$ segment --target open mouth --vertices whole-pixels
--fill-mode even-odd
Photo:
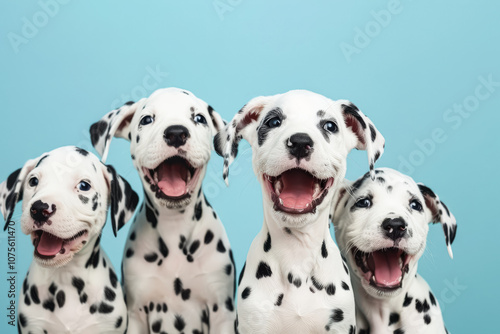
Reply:
[[[54,258],[58,254],[64,254],[68,251],[71,251],[74,246],[83,243],[88,234],[87,230],[83,230],[79,232],[70,238],[66,239],[63,239],[56,236],[47,232],[40,230],[32,232],[32,237],[33,243],[35,247],[35,255],[43,259],[50,259]]]
[[[328,188],[332,186],[335,178],[322,179],[318,179],[308,172],[299,168],[295,168],[286,171],[275,177],[264,174],[264,177],[273,202],[275,210],[293,214],[314,213],[317,207],[323,200],[327,193]]]
[[[401,287],[404,275],[409,271],[409,262],[411,257],[401,249],[392,247],[394,248],[381,249],[370,253],[363,252],[356,248],[352,249],[356,264],[361,270],[365,279],[372,286],[380,290],[387,291],[391,291]]]
[[[154,169],[148,169],[143,167],[143,172],[151,186],[151,190],[156,193],[157,197],[173,200],[180,200],[189,197],[194,188],[196,185],[200,170],[195,168],[185,159],[179,156],[174,156],[166,160]]]

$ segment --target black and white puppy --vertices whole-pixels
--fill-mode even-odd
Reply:
[[[451,244],[455,237],[457,225],[454,217],[447,207],[431,189],[421,184],[416,184],[412,178],[389,168],[375,169],[376,177],[373,181],[368,173],[353,183],[346,181],[346,185],[339,190],[332,207],[336,238],[339,246],[349,265],[356,300],[357,316],[357,325],[360,333],[447,333],[438,303],[424,279],[417,274],[417,264],[425,249],[429,222],[442,224],[450,257],[452,257]]]
[[[209,333],[234,333],[235,312],[234,301],[235,270],[233,256],[224,227],[202,192],[202,182],[212,150],[213,137],[224,125],[222,119],[208,104],[187,91],[175,88],[156,90],[151,96],[134,103],[129,103],[116,110],[111,111],[90,128],[92,143],[105,160],[112,136],[129,139],[131,156],[144,187],[145,201],[130,231],[124,252],[123,269],[123,280],[129,314],[129,333]]]
[[[329,231],[329,211],[333,193],[344,177],[346,170],[346,156],[352,148],[367,150],[371,168],[384,149],[384,139],[365,115],[349,101],[344,100],[334,101],[318,94],[302,90],[296,90],[273,96],[262,96],[253,99],[240,110],[215,139],[216,151],[224,157],[224,169],[223,176],[227,183],[229,165],[237,155],[239,141],[243,138],[249,142],[253,151],[253,169],[263,189],[264,221],[262,229],[251,245],[239,282],[238,320],[240,333],[355,333],[355,306],[348,273]]]
[[[120,177],[111,166],[104,166],[95,155],[73,146],[59,148],[27,161],[23,167],[15,171],[0,186],[0,208],[6,221],[5,228],[10,230],[15,223],[11,221],[16,203],[22,200],[21,228],[23,233],[30,235],[34,246],[34,260],[24,281],[22,293],[18,306],[18,324],[20,333],[125,333],[127,328],[127,311],[122,291],[111,263],[100,245],[101,232],[106,220],[108,204],[111,204],[112,227],[115,234],[132,216],[138,201],[138,197],[126,180]]]

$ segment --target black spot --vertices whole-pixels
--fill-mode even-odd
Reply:
[[[297,288],[301,288],[300,287],[302,283],[300,278],[296,278],[293,282],[293,286],[294,284]]]
[[[114,307],[103,302],[101,302],[100,306],[99,304],[98,312],[103,314],[107,314],[112,312],[114,309]]]
[[[146,217],[148,222],[151,223],[153,228],[156,228],[157,226],[158,221],[156,216],[153,210],[147,205],[146,206]]]
[[[160,252],[164,258],[168,256],[169,252],[168,248],[164,241],[160,236],[158,240],[159,246],[159,250]]]
[[[403,305],[403,307],[406,307],[410,305],[413,299],[413,297],[408,296],[408,293],[406,293]]]
[[[144,255],[144,259],[148,262],[155,262],[157,260],[158,256],[158,254],[153,252],[153,253],[146,254]]]
[[[423,305],[421,301],[417,299],[416,298],[415,304],[416,310],[420,313],[424,312],[423,311]]]
[[[389,326],[390,326],[396,323],[400,320],[400,317],[398,313],[391,313],[389,319]]]
[[[249,298],[248,297],[251,293],[251,289],[250,287],[246,287],[243,291],[241,295],[242,296],[242,300],[243,299]]]
[[[83,304],[87,302],[88,297],[86,293],[83,293],[80,297],[80,302]]]
[[[240,274],[238,282],[238,286],[240,285],[243,278],[246,266],[246,262],[245,262]]]
[[[30,290],[30,294],[32,301],[36,304],[40,304],[40,301],[37,287],[36,285],[32,285]]]
[[[334,322],[339,322],[343,320],[344,318],[344,312],[340,309],[334,309],[330,317],[330,319]]]
[[[423,320],[424,318],[424,321],[427,325],[431,323],[431,319],[429,315],[427,314],[425,314]]]
[[[76,147],[75,146],[76,152],[77,152],[82,155],[85,156],[86,156],[90,153],[84,149]]]
[[[136,143],[139,143],[140,139],[140,137],[138,134],[136,137]]]
[[[27,323],[26,317],[25,317],[23,313],[19,313],[19,323],[20,323],[22,327],[26,327]]]
[[[190,294],[191,290],[190,289],[186,289],[182,291],[181,296],[181,297],[184,301],[189,299],[190,298]]]
[[[120,316],[117,320],[115,324],[115,328],[119,328],[122,324],[123,320],[124,319]]]
[[[272,271],[269,265],[266,263],[262,261],[261,261],[258,266],[258,268],[256,274],[256,278],[259,279],[263,277],[271,277],[272,275]]]
[[[336,288],[334,284],[333,283],[328,285],[327,285],[325,289],[328,295],[334,295],[336,290]]]
[[[328,257],[328,253],[324,239],[322,245],[321,249],[321,253],[323,258],[327,258]]]
[[[111,284],[113,288],[116,288],[117,286],[117,277],[114,271],[110,268],[109,271],[109,275]]]
[[[160,319],[158,320],[153,323],[151,328],[154,333],[159,333],[161,329],[161,326],[162,320]]]
[[[404,330],[400,328],[401,329],[397,329],[392,333],[395,334],[404,334]],[[367,334],[369,334],[368,332]]]
[[[371,137],[372,142],[374,142],[376,138],[376,131],[372,124],[369,124],[369,126]]]
[[[214,311],[212,312],[217,312],[218,310],[218,305],[216,304],[214,304],[212,310]]]
[[[221,252],[222,253],[226,252],[226,249],[222,241],[223,240],[219,240],[217,244],[217,251]]]
[[[92,315],[93,314],[96,312],[97,308],[98,307],[94,304],[90,306],[89,311]]]
[[[167,305],[165,304],[167,303],[163,303],[162,305],[162,309],[163,313],[166,313],[168,309]]]
[[[177,277],[174,281],[174,290],[176,295],[179,295],[182,291],[182,286],[183,288],[182,281],[178,278]]]
[[[227,264],[224,269],[224,270],[227,275],[231,275],[232,269],[232,264]]]
[[[189,252],[192,254],[196,252],[200,245],[200,241],[199,240],[195,240],[191,245],[189,249]]]
[[[432,305],[435,306],[436,306],[436,300],[434,296],[430,290],[429,292],[429,297]]]
[[[211,230],[207,230],[207,231],[204,238],[204,242],[205,244],[209,244],[213,239],[214,235],[212,231]]]
[[[56,300],[59,308],[63,307],[65,303],[65,295],[64,291],[60,290],[57,294],[56,296]]]
[[[126,257],[129,258],[133,256],[134,254],[134,253],[133,249],[129,248],[128,248],[126,252]]]
[[[185,328],[185,322],[181,315],[175,315],[174,327],[180,332],[181,331]]]
[[[154,307],[154,303],[151,301],[149,305],[149,311],[153,311]]]
[[[24,303],[28,306],[31,305],[31,301],[28,294],[26,294],[24,299]]]
[[[285,227],[284,230],[287,234],[292,234],[292,231],[287,227]]]
[[[313,284],[313,285],[316,289],[321,291],[323,289],[323,285],[318,281],[317,280],[313,275],[311,278],[311,280]]]
[[[114,301],[116,297],[116,293],[111,289],[109,287],[105,287],[104,291],[105,299],[109,301]]]
[[[226,309],[230,311],[231,312],[235,311],[234,310],[233,302],[231,297],[227,297],[226,301],[225,302]]]
[[[281,306],[284,295],[282,292],[280,295],[279,294],[275,303],[275,306]]]
[[[350,290],[349,285],[343,281],[342,281],[341,285],[344,290]]]
[[[271,238],[269,233],[267,233],[267,238],[264,244],[264,248],[263,248],[265,252],[268,252],[271,248]]]
[[[57,287],[54,282],[52,282],[48,289],[51,294],[54,295],[55,295],[56,291],[57,291]],[[26,293],[27,287],[26,288],[25,290],[25,286],[23,286],[23,293]],[[25,279],[25,283],[27,286],[27,281]]]
[[[195,219],[198,221],[201,219],[202,215],[202,202],[200,201],[195,205],[194,214]],[[201,188],[200,189],[201,191]]]
[[[49,299],[45,301],[42,306],[43,306],[43,308],[51,311],[52,312],[53,312],[55,308],[55,304],[53,300],[54,299]]]
[[[209,318],[208,314],[206,310],[203,310],[202,312],[202,316],[201,318],[202,322],[208,325],[209,325]]]
[[[133,241],[135,240],[136,236],[136,234],[134,230],[130,235],[130,240]]]
[[[428,312],[430,308],[430,307],[426,299],[425,299],[423,303],[423,310],[424,312]]]

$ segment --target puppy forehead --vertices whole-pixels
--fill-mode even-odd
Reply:
[[[150,96],[145,103],[144,108],[146,111],[150,110],[172,115],[178,115],[178,113],[183,111],[187,114],[190,114],[192,107],[197,111],[203,109],[198,98],[197,98],[191,93],[187,91],[175,88],[169,88],[157,91]]]
[[[377,168],[375,171],[376,178],[372,180],[371,177],[367,177],[361,188],[369,189],[379,191],[383,190],[389,194],[397,197],[403,192],[412,194],[420,197],[420,191],[417,184],[412,178],[397,171],[392,169],[386,168]]]
[[[276,99],[271,108],[279,107],[287,115],[300,115],[307,114],[308,116],[315,115],[321,110],[325,112],[325,114],[331,114],[339,110],[337,103],[319,94],[303,90],[295,90],[283,94]]]

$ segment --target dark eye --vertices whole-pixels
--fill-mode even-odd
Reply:
[[[88,191],[92,188],[91,187],[90,183],[89,183],[85,181],[81,181],[78,185],[78,189],[82,191]]]
[[[32,177],[31,179],[30,177],[28,184],[29,182],[29,186],[33,187],[37,186],[39,182],[38,178],[34,177]]]
[[[153,122],[154,120],[152,116],[147,115],[143,117],[140,121],[140,125],[147,125]]]
[[[422,211],[422,204],[417,200],[415,199],[410,201],[410,208],[417,211]]]
[[[338,127],[337,126],[334,122],[330,121],[328,121],[323,124],[323,129],[330,132],[335,133],[338,131]]]
[[[358,200],[355,204],[356,207],[361,208],[367,208],[371,206],[372,204],[372,202],[370,198],[365,197]]]
[[[268,127],[273,128],[280,127],[282,122],[280,118],[278,117],[274,117],[267,121],[267,123],[266,123]]]
[[[206,118],[202,115],[201,114],[197,114],[194,118],[194,120],[196,123],[207,124]]]

